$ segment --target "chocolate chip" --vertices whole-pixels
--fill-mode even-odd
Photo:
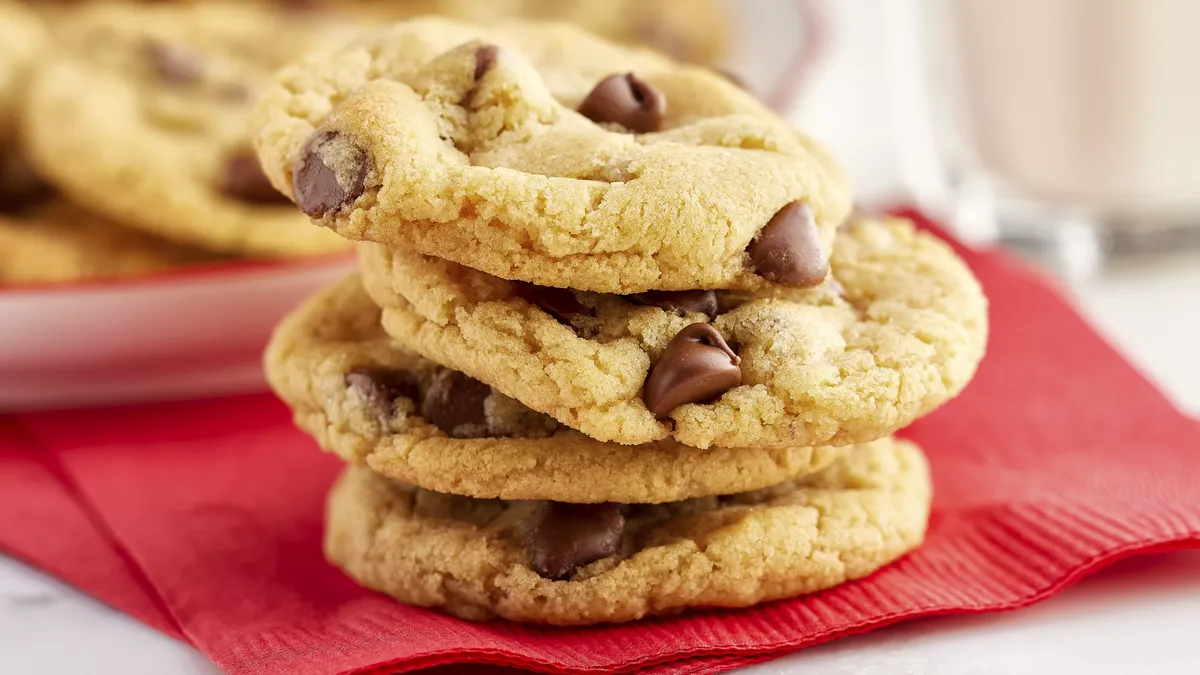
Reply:
[[[645,383],[643,397],[648,409],[659,418],[665,416],[680,405],[711,401],[727,391],[741,384],[740,360],[713,325],[697,322],[686,327],[673,338],[652,368]]]
[[[476,64],[474,72],[474,80],[478,82],[495,64],[498,58],[499,48],[495,45],[485,45],[476,50]]]
[[[648,133],[659,129],[665,117],[667,105],[666,98],[661,92],[632,73],[622,75],[616,74],[607,77],[594,87],[580,105],[579,112],[596,123],[617,123],[636,133]]]
[[[627,297],[633,302],[644,305],[655,306],[682,316],[688,313],[700,312],[706,314],[710,319],[716,317],[718,313],[718,304],[716,293],[710,290],[693,290],[689,291],[652,291]]]
[[[400,398],[416,398],[416,387],[408,372],[376,366],[367,366],[354,369],[345,374],[345,384],[355,391],[375,418],[385,425],[394,413],[396,400]]]
[[[571,291],[566,289],[539,286],[531,284],[523,283],[518,288],[518,296],[537,306],[554,317],[561,322],[569,322],[569,318],[574,315],[590,315],[591,311],[579,301]]]
[[[198,83],[203,77],[203,60],[200,55],[190,48],[182,45],[164,42],[157,40],[148,40],[145,45],[145,50],[155,70],[163,80],[171,84],[180,85],[188,85]]]
[[[527,545],[532,567],[539,575],[554,580],[564,580],[579,568],[614,554],[619,550],[625,523],[618,504],[573,504],[554,502],[544,502],[539,504],[529,523]]]
[[[747,249],[755,272],[768,280],[794,287],[806,287],[818,285],[823,282],[828,273],[828,264],[812,210],[805,202],[797,201],[787,205],[774,215]]]
[[[27,209],[45,203],[54,195],[53,189],[35,173],[18,153],[0,150],[0,214],[16,215]],[[25,222],[18,219],[11,222]]]
[[[363,194],[369,163],[367,152],[337,131],[317,132],[309,141],[295,163],[293,182],[294,201],[309,217],[321,217],[352,202]]]
[[[423,417],[450,436],[456,438],[481,438],[489,435],[485,406],[486,400],[491,393],[490,387],[458,371],[443,369],[436,374],[426,390],[421,409]]]
[[[273,187],[264,173],[256,155],[247,149],[234,152],[227,157],[223,173],[220,178],[219,188],[223,195],[246,202],[264,204],[279,203],[289,203],[288,198]]]

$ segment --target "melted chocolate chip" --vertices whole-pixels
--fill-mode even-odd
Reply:
[[[182,45],[164,42],[157,40],[150,40],[146,42],[145,49],[151,63],[158,74],[165,82],[176,85],[188,85],[200,82],[203,75],[203,60],[200,55],[188,47]]]
[[[366,151],[338,132],[327,131],[314,134],[296,161],[294,166],[293,189],[295,203],[310,217],[319,218],[344,207],[363,194],[369,161]]]
[[[665,310],[682,316],[688,313],[698,312],[707,315],[710,319],[716,317],[719,312],[717,297],[715,292],[710,290],[692,290],[690,291],[654,291],[628,296],[629,300],[638,304],[660,307]]]
[[[683,404],[708,402],[741,384],[740,359],[711,324],[697,323],[686,327],[673,338],[652,368],[644,386],[643,397],[647,407],[656,417],[663,417]]]
[[[17,153],[6,152],[0,149],[0,214],[15,215],[25,210],[43,203],[53,196],[54,192],[50,185],[40,178]],[[23,222],[18,220],[11,222]]]
[[[416,397],[416,386],[408,373],[404,371],[375,366],[367,366],[354,369],[346,373],[345,378],[346,385],[357,392],[367,408],[381,424],[386,424],[394,414],[396,400],[400,398],[408,398],[412,399]]]
[[[426,390],[421,407],[422,416],[450,436],[456,438],[479,438],[489,436],[489,431],[485,407],[486,400],[491,393],[490,387],[458,371],[444,369],[437,373]]]
[[[616,123],[635,133],[646,133],[659,130],[666,115],[667,101],[661,92],[632,73],[610,75],[595,86],[580,105],[579,112],[596,123]]]
[[[486,45],[479,48],[476,52],[476,64],[474,72],[474,80],[477,82],[483,78],[495,64],[497,60],[499,52],[499,48],[495,45]]]
[[[289,203],[288,198],[273,187],[264,173],[256,155],[251,150],[238,150],[227,157],[223,173],[220,178],[219,188],[224,195],[249,203],[266,204]]]
[[[532,284],[522,283],[517,291],[519,296],[550,314],[561,322],[568,323],[571,316],[576,315],[590,315],[591,311],[579,301],[570,290],[560,288],[537,286]]]
[[[544,502],[539,504],[529,524],[527,543],[532,568],[541,576],[554,580],[564,580],[581,567],[614,554],[619,550],[625,523],[618,504],[573,504],[554,502]]]
[[[787,205],[774,215],[747,249],[755,272],[768,280],[793,287],[806,287],[818,285],[823,282],[828,273],[828,264],[812,210],[805,202],[797,201]]]

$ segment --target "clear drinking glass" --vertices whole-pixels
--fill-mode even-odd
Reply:
[[[927,161],[914,162],[913,186],[924,206],[941,210],[966,239],[995,239],[1030,250],[1069,274],[1085,274],[1122,260],[1200,251],[1200,38],[1200,3],[1193,0],[908,0],[910,27],[918,32],[911,76],[909,151],[919,153],[922,141],[934,149]]]

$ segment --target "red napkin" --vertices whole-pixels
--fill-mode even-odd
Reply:
[[[739,611],[710,611],[629,625],[571,630],[534,628],[499,622],[479,626],[398,604],[357,587],[324,563],[319,552],[322,500],[340,465],[291,428],[286,410],[267,395],[96,411],[43,413],[12,418],[0,429],[3,470],[36,444],[53,480],[25,490],[27,511],[63,483],[92,513],[93,528],[111,535],[105,542],[126,552],[190,641],[227,671],[238,674],[390,673],[439,664],[482,662],[557,672],[608,672],[646,667],[662,673],[710,673],[914,616],[1015,608],[1043,599],[1100,566],[1133,552],[1200,545],[1200,425],[1182,416],[1091,330],[1041,278],[997,254],[963,252],[991,296],[993,331],[989,356],[967,394],[906,433],[925,447],[934,468],[936,495],[928,541],[922,549],[870,578],[810,597]],[[0,545],[14,551],[79,514],[38,512],[41,522],[15,517],[8,498],[0,499]],[[70,580],[98,596],[113,593],[106,580],[78,574]],[[45,545],[32,561],[57,573],[63,552]]]
[[[90,593],[98,599],[176,639],[183,639],[180,629],[148,581],[95,516],[69,489],[69,479],[56,469],[51,458],[34,451],[27,445],[15,443],[21,436],[16,426],[0,420],[0,532],[0,549]]]

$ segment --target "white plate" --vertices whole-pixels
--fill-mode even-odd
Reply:
[[[40,288],[0,289],[0,409],[63,407],[225,394],[263,389],[260,356],[271,330],[281,317],[315,291],[351,271],[354,256],[285,263],[242,262],[181,271],[137,279]],[[729,68],[748,81],[752,89],[778,108],[788,108],[823,44],[824,24],[820,0],[728,0],[730,15],[738,20],[738,47],[729,59]]]
[[[315,290],[344,276],[353,268],[353,256],[342,255],[333,258],[287,263],[246,262],[185,270],[147,278],[56,287],[0,290],[0,408],[7,409],[109,403],[230,393],[263,388],[260,355],[272,328],[284,314]]]

